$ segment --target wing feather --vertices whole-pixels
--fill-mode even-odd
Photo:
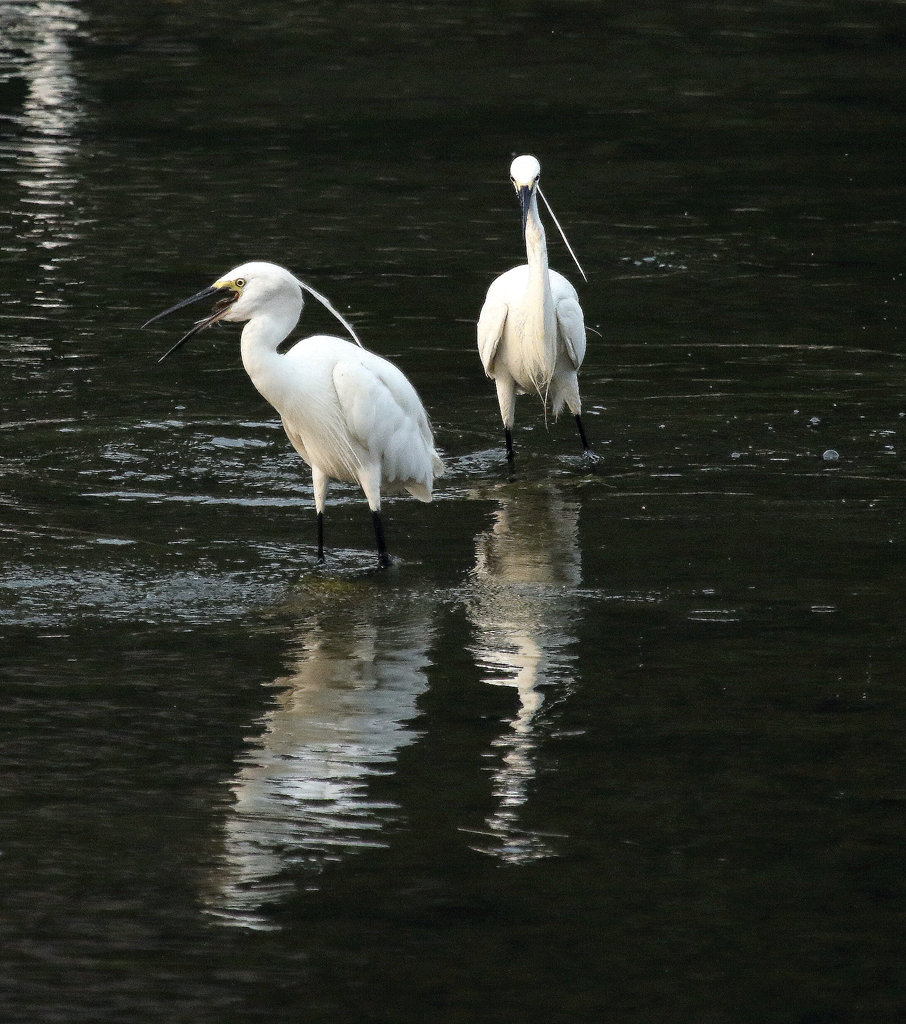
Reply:
[[[559,334],[573,367],[578,370],[584,359],[586,348],[586,334],[582,310],[577,299],[569,295],[556,303],[556,314]]]
[[[359,361],[345,360],[337,363],[333,372],[333,380],[343,417],[352,439],[364,454],[364,461],[380,465],[383,482],[387,487],[404,486],[422,500],[429,500],[433,476],[441,474],[443,467],[433,448],[433,439],[425,411],[417,394],[408,379],[393,365],[376,358],[373,365],[365,365]]]
[[[477,343],[480,357],[487,376],[493,378],[495,360],[500,342],[502,338],[505,324],[509,309],[507,303],[489,296],[482,307],[477,326]]]

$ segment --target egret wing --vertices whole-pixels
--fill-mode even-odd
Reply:
[[[351,360],[342,360],[334,367],[333,380],[343,417],[351,440],[359,450],[363,464],[381,465],[381,478],[390,486],[424,484],[428,495],[421,500],[430,500],[430,484],[439,460],[434,453],[430,428],[422,404],[410,382],[395,366],[376,356],[367,364]]]
[[[583,361],[586,349],[586,334],[582,310],[577,299],[570,297],[561,298],[556,307],[556,314],[559,334],[569,359],[575,369],[579,368]]]
[[[509,309],[507,302],[489,296],[482,307],[477,326],[477,343],[480,357],[487,376],[493,378],[495,360],[504,329]]]

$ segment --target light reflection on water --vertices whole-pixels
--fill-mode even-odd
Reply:
[[[388,844],[385,833],[399,818],[399,807],[368,795],[369,782],[377,775],[392,773],[397,752],[416,738],[417,697],[428,688],[426,672],[433,636],[431,599],[402,604],[363,594],[353,585],[354,606],[338,599],[338,608],[300,623],[297,654],[291,673],[274,681],[277,697],[261,721],[262,730],[250,743],[230,784],[232,802],[223,824],[222,849],[201,896],[204,907],[224,922],[252,928],[270,928],[261,909],[298,888],[298,876],[286,878],[287,868],[303,866],[308,886],[315,886],[322,868],[354,853]]]
[[[292,671],[272,683],[278,692],[229,784],[232,803],[226,814],[216,866],[202,884],[202,905],[220,922],[265,931],[275,927],[266,910],[303,886],[316,889],[323,869],[349,856],[389,844],[388,831],[401,824],[401,808],[369,793],[373,777],[394,772],[398,750],[416,740],[417,698],[427,690],[435,639],[433,623],[437,595],[378,597],[352,581],[334,595],[330,612],[301,619]],[[461,596],[473,628],[472,651],[486,684],[514,688],[518,706],[489,748],[492,811],[481,827],[459,826],[468,847],[517,866],[555,855],[558,836],[531,828],[524,819],[529,818],[537,746],[546,734],[541,712],[547,699],[559,703],[574,685],[571,623],[581,591],[581,559],[578,542],[579,503],[564,496],[551,483],[499,486],[471,498],[493,501],[492,525],[475,540],[475,563]]]
[[[3,883],[18,860],[25,937],[7,944],[12,997],[0,997],[3,1019],[101,1021],[375,1019],[374,993],[391,980],[388,1020],[491,1019],[503,1004],[520,1020],[738,1019],[741,1005],[774,1022],[846,1015],[854,994],[881,1019],[900,935],[902,638],[903,387],[900,133],[904,35],[895,4],[546,5],[354,3],[352,19],[337,19],[330,4],[33,2],[4,4],[0,40],[3,311],[8,319],[2,425],[0,624],[17,690],[5,710],[13,741],[3,746]],[[138,333],[138,323],[249,250],[309,275],[418,383],[455,468],[431,510],[393,504],[389,525],[409,561],[360,607],[341,595],[343,622],[298,600],[286,669],[257,613],[288,601],[310,574],[313,546],[309,479],[238,366],[237,339],[213,334],[180,364],[154,369],[165,339]],[[592,279],[582,299],[603,336],[590,344],[582,382],[607,477],[583,482],[560,434],[525,416],[526,485],[500,485],[499,421],[474,352],[474,320],[488,282],[519,257],[505,168],[515,146],[538,150],[561,215]],[[359,494],[338,488],[330,586],[370,589]],[[426,842],[417,822],[436,823],[436,788],[417,771],[452,735],[449,828]],[[283,937],[203,927],[195,908],[200,874],[207,917],[262,930],[278,902]],[[441,985],[463,1001],[430,1017]],[[625,863],[609,836],[633,837]],[[43,648],[35,634],[82,638]],[[174,841],[154,822],[165,807]],[[679,832],[685,856],[666,863]],[[322,329],[310,310],[299,330]]]
[[[574,682],[570,646],[576,641],[570,626],[581,581],[581,557],[578,542],[579,503],[563,496],[551,483],[534,486],[504,485],[491,492],[496,502],[492,526],[477,537],[469,611],[474,630],[472,649],[485,683],[513,688],[518,698],[518,712],[494,743],[493,793],[497,806],[487,821],[485,839],[473,847],[512,863],[525,863],[554,854],[549,838],[521,823],[535,775],[535,751],[543,725],[539,714],[552,693],[562,700]]]
[[[81,219],[75,202],[78,180],[71,164],[81,145],[80,128],[84,113],[69,43],[83,17],[73,4],[47,1],[36,5],[36,9],[15,5],[4,10],[5,46],[26,55],[12,64],[27,87],[21,111],[13,120],[18,129],[14,150],[16,183],[20,191],[15,209],[16,241],[5,249],[37,259],[38,264],[34,290],[34,308],[53,309],[66,305],[56,273],[81,232],[74,229],[74,221]]]

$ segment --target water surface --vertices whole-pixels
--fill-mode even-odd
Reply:
[[[904,10],[902,3],[543,4],[140,4],[23,0],[4,4],[0,56],[0,237],[5,265],[0,428],[0,661],[4,702],[0,816],[3,942],[0,1009],[12,1024],[82,1021],[628,1021],[737,1022],[896,1021],[904,1014],[903,943],[903,470],[902,125]],[[240,366],[236,328],[212,330],[159,366],[180,324],[137,330],[148,317],[251,257],[283,263],[331,297],[373,349],[399,363],[423,395],[449,468],[432,504],[386,501],[392,570],[375,572],[368,510],[353,487],[330,490],[327,569],[317,569],[310,478]],[[474,323],[489,281],[520,259],[519,211],[506,175],[513,153],[537,153],[548,195],[590,278],[579,292],[593,334],[581,379],[587,428],[602,465],[589,472],[570,421],[546,425],[537,399],[518,400],[516,478],[507,475],[495,397],[474,350]],[[551,265],[571,275],[569,255],[549,230]],[[314,305],[302,317],[306,333],[334,329]]]

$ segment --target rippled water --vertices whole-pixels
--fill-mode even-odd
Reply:
[[[0,1018],[9,1022],[234,1021],[893,1021],[903,1019],[903,579],[902,130],[906,10],[897,2],[380,4],[7,2],[0,5],[0,221],[3,387],[0,391],[0,623],[4,740],[0,753]],[[375,573],[368,510],[354,487],[331,488],[327,569],[317,569],[310,478],[241,368],[236,329],[211,331],[159,366],[180,325],[137,330],[148,317],[250,257],[283,262],[334,300],[372,348],[401,365],[424,397],[449,469],[431,505],[389,499],[385,522],[395,567]],[[505,172],[515,151],[538,153],[548,195],[590,279],[579,291],[593,334],[581,378],[586,426],[603,465],[589,473],[569,420],[546,427],[537,401],[518,400],[516,478],[507,476],[495,397],[474,350],[474,323],[489,281],[520,258],[519,215]],[[307,307],[304,331],[334,330],[325,312]],[[571,274],[569,255],[549,230],[552,265]]]

